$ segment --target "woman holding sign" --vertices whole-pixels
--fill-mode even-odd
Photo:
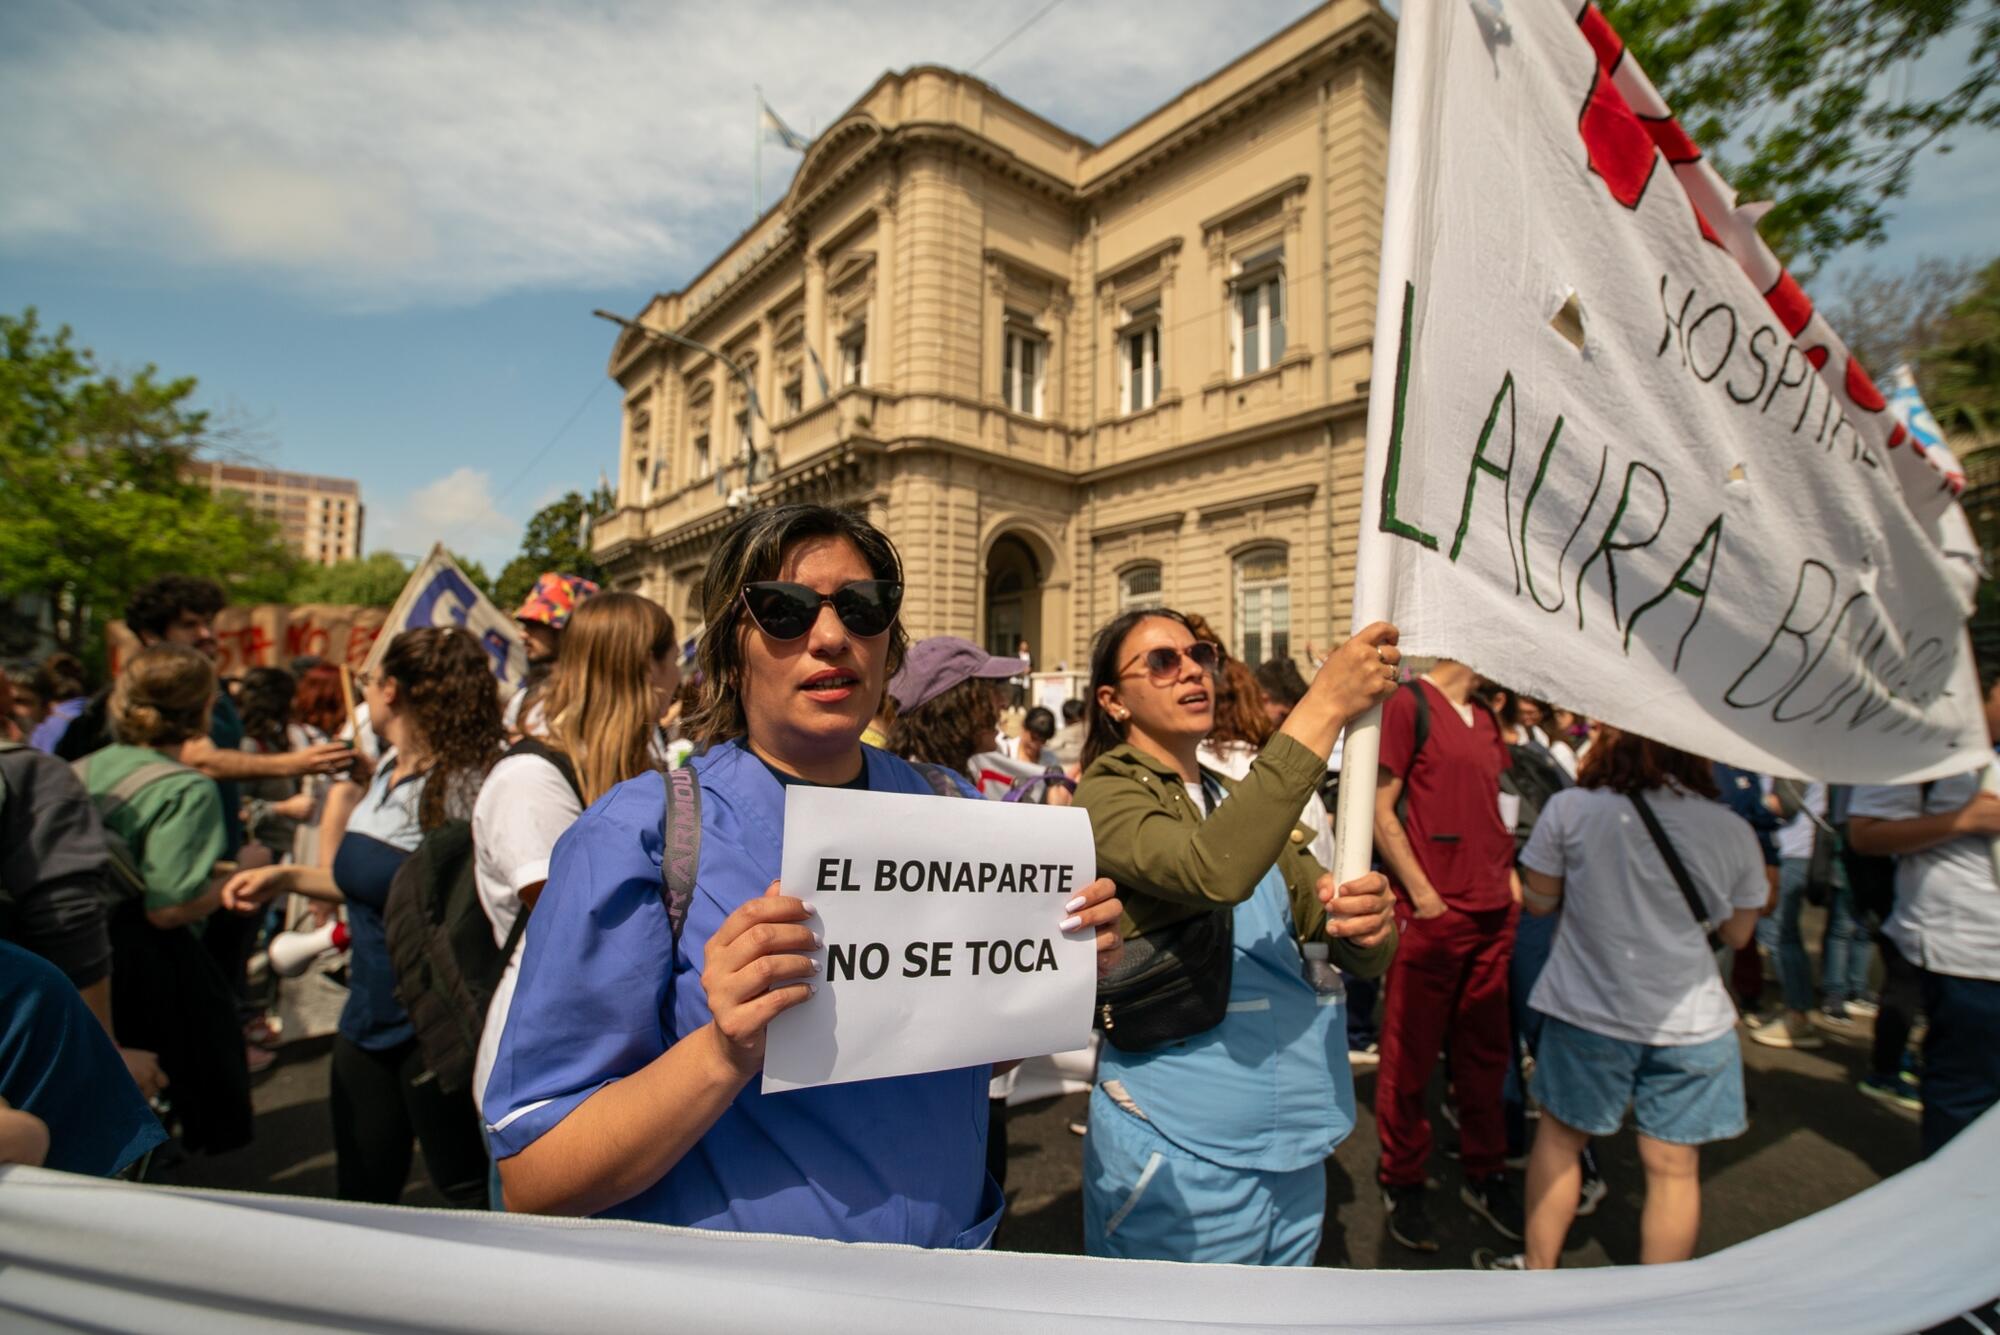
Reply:
[[[1091,1105],[1084,1168],[1086,1246],[1094,1256],[1306,1266],[1315,1258],[1325,1211],[1323,1161],[1352,1129],[1355,1109],[1338,967],[1368,978],[1385,971],[1395,945],[1389,884],[1375,872],[1338,888],[1309,850],[1315,832],[1297,823],[1342,727],[1395,689],[1396,630],[1377,622],[1332,655],[1240,781],[1200,767],[1197,750],[1212,728],[1222,648],[1197,636],[1181,613],[1155,609],[1124,613],[1101,631],[1093,648],[1085,768],[1075,799],[1092,817],[1098,865],[1119,887],[1129,963],[1099,984],[1099,1023],[1106,1036]]]
[[[516,995],[482,1104],[510,1210],[604,1216],[709,1228],[957,1248],[986,1246],[1003,1203],[984,1167],[988,1066],[763,1094],[755,1086],[770,1020],[810,994],[817,940],[811,908],[778,886],[787,789],[806,784],[935,797],[931,783],[908,763],[860,743],[906,644],[898,619],[901,567],[889,539],[860,517],[824,506],[795,505],[752,511],[723,536],[704,574],[700,699],[685,725],[704,749],[688,766],[699,782],[698,832],[675,823],[688,791],[676,787],[672,813],[663,776],[651,773],[615,786],[558,843],[525,945]],[[1101,960],[1117,958],[1119,905],[1109,880],[1098,880],[1064,905],[1063,931],[1096,934]],[[695,865],[683,923],[677,925],[662,884],[686,875],[690,841]],[[664,826],[682,835],[666,859]]]

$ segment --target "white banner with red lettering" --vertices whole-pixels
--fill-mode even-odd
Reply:
[[[1957,499],[1964,478],[1943,451],[1928,451],[1887,411],[1883,395],[1754,231],[1758,208],[1740,207],[1597,9],[1560,0],[1448,0],[1405,6],[1398,51],[1360,578],[1390,581],[1387,603],[1410,652],[1460,659],[1509,686],[1699,754],[1764,771],[1846,781],[1909,781],[1970,768],[1988,747],[1964,628],[1977,578]]]

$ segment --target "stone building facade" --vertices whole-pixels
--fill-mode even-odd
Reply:
[[[592,544],[615,585],[652,595],[688,627],[699,623],[699,577],[716,537],[742,506],[803,498],[859,505],[897,541],[906,562],[905,620],[912,635],[961,634],[1008,654],[1025,637],[1040,668],[1084,666],[1093,630],[1122,608],[1155,602],[1206,615],[1238,655],[1257,662],[1344,636],[1357,525],[1395,25],[1374,0],[1337,0],[1311,13],[1099,146],[1073,136],[965,74],[928,66],[885,76],[813,143],[785,197],[684,290],[654,298],[639,323],[707,345],[724,359],[631,329],[618,337],[609,370],[625,391],[618,508],[596,526]]]

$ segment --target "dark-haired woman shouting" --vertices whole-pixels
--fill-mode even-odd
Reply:
[[[1112,878],[1127,909],[1121,932],[1136,942],[1134,968],[1170,971],[1144,993],[1100,991],[1106,1034],[1090,1111],[1084,1170],[1085,1236],[1090,1254],[1146,1259],[1306,1265],[1314,1259],[1325,1214],[1324,1160],[1352,1129],[1355,1100],[1346,1052],[1345,1013],[1336,967],[1370,978],[1385,970],[1395,945],[1388,884],[1375,872],[1338,887],[1308,849],[1314,832],[1297,823],[1341,728],[1395,688],[1396,630],[1377,622],[1327,659],[1308,690],[1238,781],[1199,766],[1198,748],[1212,729],[1222,649],[1198,637],[1180,612],[1148,610],[1122,614],[1100,631],[1092,653],[1085,768],[1075,800],[1091,814],[1098,866]]]
[[[515,999],[482,1103],[509,1210],[600,1215],[716,1229],[972,1249],[990,1241],[1002,1202],[984,1167],[988,1065],[764,1095],[755,1088],[770,1020],[809,995],[816,940],[809,906],[778,887],[787,790],[802,784],[935,796],[932,785],[908,763],[860,743],[902,653],[900,565],[888,538],[856,515],[824,507],[797,504],[749,513],[724,535],[704,574],[700,701],[686,725],[705,750],[690,763],[701,787],[698,868],[684,927],[676,938],[661,890],[663,776],[651,773],[620,784],[591,807],[559,842],[526,939]],[[1116,956],[1118,905],[1109,882],[1098,880],[1065,906],[1064,931],[1096,933],[1101,959]]]

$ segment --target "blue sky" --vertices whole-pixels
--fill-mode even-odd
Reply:
[[[615,468],[618,390],[603,374],[612,334],[590,309],[637,310],[652,292],[677,288],[749,221],[753,84],[802,132],[825,126],[885,69],[926,62],[973,66],[1036,8],[895,0],[851,10],[803,3],[349,4],[16,0],[0,8],[0,85],[9,88],[0,151],[0,310],[35,305],[115,366],[198,376],[201,399],[268,465],[359,478],[368,510],[368,547],[418,553],[437,536],[487,562],[504,561],[536,507]],[[1090,138],[1113,132],[1312,6],[1302,0],[1064,0],[977,69],[1012,97]],[[1925,254],[1988,255],[2000,209],[2000,136],[1985,135],[1921,166],[1884,247],[1859,261],[1898,268]],[[782,190],[796,157],[766,146],[766,199]],[[1963,51],[1936,53],[1916,73],[1962,65]]]

